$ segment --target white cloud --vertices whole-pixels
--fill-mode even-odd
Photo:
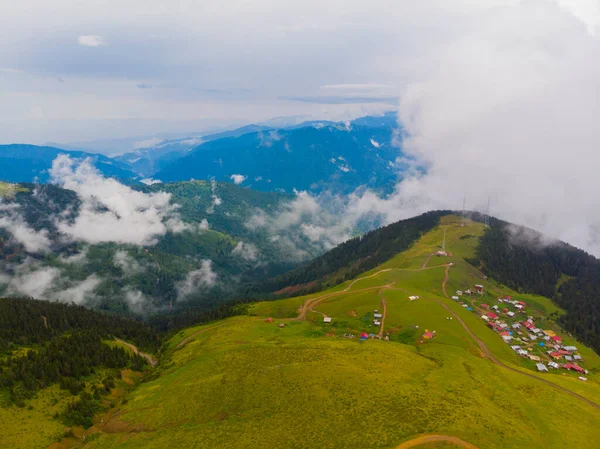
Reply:
[[[80,45],[84,46],[93,47],[97,47],[102,46],[107,44],[103,37],[98,35],[83,35],[78,37],[78,41]]]
[[[48,231],[44,229],[37,231],[29,226],[25,220],[19,212],[20,206],[16,204],[3,204],[0,200],[0,228],[6,229],[11,235],[13,240],[23,245],[26,251],[32,253],[49,252],[51,244],[48,234]]]
[[[230,179],[232,179],[234,183],[234,184],[238,185],[242,183],[246,180],[246,176],[239,174],[234,174],[230,176]]]
[[[153,138],[133,142],[131,149],[132,150],[142,149],[149,148],[154,148],[159,146],[163,141],[163,140],[156,137],[151,137]]]
[[[259,132],[258,134],[260,141],[259,146],[264,147],[271,147],[275,143],[282,139],[284,137],[279,134],[277,130],[273,130],[266,132]],[[288,150],[289,152],[289,145]]]
[[[142,179],[140,182],[146,185],[151,185],[158,184],[162,183],[162,181],[151,178],[144,178],[146,179]]]
[[[259,251],[255,244],[240,241],[232,251],[232,254],[240,257],[245,260],[252,261],[256,261],[259,255]]]
[[[199,231],[203,232],[209,230],[209,223],[207,219],[205,218],[201,220],[201,221],[198,225],[198,227]]]
[[[76,192],[81,202],[79,214],[73,223],[57,219],[57,226],[60,232],[74,239],[91,243],[112,242],[151,245],[155,244],[158,238],[169,231],[178,232],[189,229],[188,225],[182,222],[177,211],[177,206],[170,203],[171,195],[164,192],[147,194],[133,190],[113,179],[102,177],[87,160],[78,164],[66,155],[60,155],[54,161],[50,172],[53,182]]]
[[[127,251],[123,250],[119,250],[115,252],[113,259],[114,265],[122,269],[125,275],[129,277],[143,272],[146,269],[140,265],[134,258],[129,255]]]
[[[176,286],[178,293],[178,300],[182,300],[192,295],[196,295],[200,294],[205,290],[215,285],[217,278],[217,274],[212,269],[212,260],[202,260],[200,268],[190,272],[186,275],[185,279],[179,282]]]
[[[373,139],[370,139],[371,144],[376,148],[380,148],[381,146],[381,144]]]
[[[91,275],[83,281],[75,284],[65,289],[61,289],[54,293],[51,298],[60,302],[82,304],[93,300],[95,297],[94,291],[100,283],[100,279],[95,275]]]

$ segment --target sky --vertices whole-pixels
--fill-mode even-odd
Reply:
[[[600,215],[594,193],[600,190],[598,176],[600,137],[600,0],[423,0],[418,2],[401,0],[329,0],[277,1],[269,0],[181,1],[135,0],[123,1],[26,0],[4,4],[0,18],[0,142],[70,142],[138,136],[195,131],[290,116],[306,119],[344,119],[396,109],[406,134],[402,151],[428,170],[399,182],[393,195],[383,199],[368,191],[349,197],[346,215],[351,222],[373,211],[392,221],[433,208],[460,208],[464,196],[469,209],[485,210],[489,198],[492,214],[542,231],[600,255]],[[231,182],[240,182],[245,174],[239,173]]]
[[[281,2],[272,0],[205,0],[195,1],[129,0],[125,2],[113,0],[27,0],[3,3],[0,19],[0,142],[61,143],[148,135],[160,132],[187,133],[286,116],[343,119],[394,109],[407,89],[426,78],[444,56],[478,18],[499,7],[523,8],[520,1],[506,0],[409,1],[405,0],[310,0]],[[591,32],[596,28],[600,17],[598,0],[560,0],[560,7]],[[553,6],[551,1],[535,0],[522,2],[547,10]]]

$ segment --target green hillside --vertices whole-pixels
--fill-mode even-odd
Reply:
[[[485,449],[500,448],[596,448],[600,435],[600,357],[559,328],[554,320],[563,312],[545,297],[515,292],[485,275],[464,260],[474,258],[479,238],[484,232],[483,224],[468,222],[463,228],[458,217],[448,216],[404,252],[352,280],[317,294],[254,304],[248,314],[181,331],[166,342],[160,363],[153,374],[89,432],[84,445],[89,448],[246,448],[267,447],[290,448],[359,448],[460,447]],[[587,370],[586,381],[578,380],[580,374],[562,368],[538,374],[533,360],[516,354],[480,316],[492,312],[493,305],[501,305],[498,320],[508,325],[531,318],[536,325],[563,338],[562,346],[577,345],[580,366]],[[549,357],[537,341],[524,343],[528,332],[513,333],[528,354],[548,364]],[[451,299],[457,290],[474,289],[475,284],[483,285],[483,293]],[[522,312],[512,303],[496,301],[508,296],[525,304]],[[446,233],[447,256],[435,256]],[[381,313],[380,326],[373,325],[374,313]],[[361,341],[361,333],[374,335]]]

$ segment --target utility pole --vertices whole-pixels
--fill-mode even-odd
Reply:
[[[463,228],[465,225],[465,208],[466,196],[464,196],[463,199],[462,220],[461,225]]]
[[[489,221],[490,203],[490,198],[488,195],[488,199],[487,210],[485,215],[485,219],[484,221],[485,227],[489,227]]]

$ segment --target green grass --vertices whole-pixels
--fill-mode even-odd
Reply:
[[[473,256],[483,225],[469,222],[462,228],[459,217],[445,217],[438,228],[423,236],[412,248],[358,278],[392,269],[353,283],[349,281],[328,290],[302,297],[252,304],[248,314],[181,331],[168,341],[157,376],[135,389],[109,424],[121,423],[122,429],[113,433],[101,433],[85,445],[90,448],[257,448],[391,448],[421,433],[454,435],[483,449],[506,448],[596,448],[600,437],[600,411],[546,384],[495,365],[482,354],[480,348],[460,324],[438,301],[453,310],[501,362],[551,381],[600,404],[600,358],[561,330],[549,316],[563,313],[548,298],[519,294],[485,277],[463,259]],[[442,286],[445,268],[439,265],[453,262],[447,287],[448,294],[483,283],[485,295],[473,297],[474,304],[497,304],[497,298],[509,295],[527,303],[526,313],[534,316],[537,324],[556,331],[566,342],[578,346],[590,373],[587,384],[578,380],[576,375],[564,371],[536,374],[533,362],[518,357],[478,315],[443,295]],[[378,332],[372,323],[374,309],[382,310],[381,298],[387,303],[385,330],[391,341],[344,339],[343,333]],[[307,299],[337,293],[320,301],[303,321],[292,320]],[[428,270],[415,271],[440,246],[445,226],[448,257],[431,257]],[[423,341],[424,329],[437,332],[432,341]],[[422,447],[439,448],[453,446],[442,443]],[[322,313],[332,318],[332,324],[323,323]],[[409,294],[420,295],[420,300],[408,301]],[[379,289],[391,283],[394,289]]]
[[[5,197],[10,197],[14,195],[15,193],[20,192],[25,192],[29,190],[16,184],[7,183],[2,181],[0,181],[0,198]]]
[[[87,446],[93,448],[153,448],[168,447],[193,448],[316,447],[352,447],[391,448],[417,433],[440,433],[458,436],[483,448],[517,447],[540,448],[559,448],[569,444],[587,447],[600,436],[600,430],[595,424],[600,417],[600,413],[582,404],[573,405],[573,399],[535,381],[498,368],[465,348],[469,343],[444,317],[434,316],[431,321],[450,335],[419,346],[372,340],[364,342],[337,337],[310,336],[311,323],[292,322],[283,329],[254,317],[237,317],[226,320],[221,327],[200,334],[183,348],[172,353],[172,366],[164,370],[160,378],[144,384],[132,393],[118,419],[153,430],[134,434],[104,434]],[[194,334],[203,328],[194,328],[189,331]],[[418,300],[410,306],[422,307]]]

